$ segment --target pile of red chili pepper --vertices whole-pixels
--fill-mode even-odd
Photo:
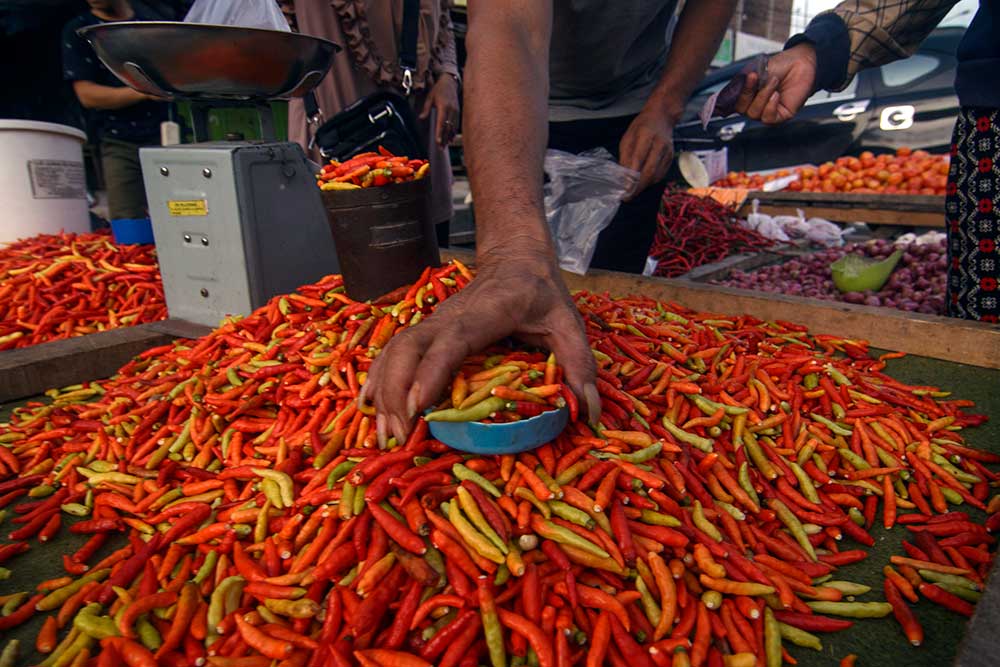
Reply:
[[[714,263],[739,252],[764,250],[773,246],[774,242],[753,230],[742,228],[733,210],[710,197],[702,197],[684,192],[667,190],[663,196],[657,219],[657,228],[653,243],[648,254],[649,259],[656,262],[653,275],[664,277],[676,277],[703,265]]]
[[[167,314],[154,245],[115,245],[109,233],[77,234],[42,235],[18,241],[0,249],[0,350],[24,347],[43,342],[87,334],[108,329],[165,319]]]
[[[544,412],[561,408],[575,401],[569,387],[561,382],[562,370],[556,363],[555,356],[522,351],[513,353],[496,350],[468,358],[453,379],[447,399],[436,410],[425,415],[426,421],[435,421],[505,423],[537,416]]]
[[[396,156],[380,145],[378,152],[364,152],[341,163],[334,159],[325,165],[317,176],[317,183],[321,190],[344,190],[382,186],[422,179],[429,170],[429,161],[422,159],[413,159],[403,156]]]
[[[990,565],[1000,501],[989,498],[999,457],[964,445],[962,430],[985,420],[934,386],[906,386],[885,373],[886,359],[869,358],[865,342],[809,333],[795,324],[699,313],[646,298],[576,294],[595,354],[603,412],[593,429],[576,414],[561,436],[531,452],[500,456],[464,456],[429,438],[422,418],[406,442],[377,443],[373,409],[356,401],[372,361],[394,334],[419,321],[472,279],[466,267],[453,262],[378,303],[355,303],[345,296],[340,277],[326,277],[202,338],[147,350],[106,381],[53,394],[51,403],[23,406],[0,431],[0,505],[9,507],[0,563],[15,570],[37,542],[55,539],[63,523],[89,540],[63,560],[67,575],[3,600],[0,631],[48,613],[35,647],[49,654],[43,665],[139,665],[439,667],[487,664],[778,667],[802,647],[820,648],[820,634],[848,629],[855,618],[895,615],[914,644],[922,637],[911,603],[921,597],[968,615]],[[875,521],[912,533],[907,551],[886,564],[885,597],[837,577],[838,567],[867,558]],[[105,542],[116,550],[98,559]]]

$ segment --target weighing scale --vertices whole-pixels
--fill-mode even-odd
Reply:
[[[229,315],[247,315],[272,297],[340,271],[329,223],[314,177],[319,168],[308,160],[298,143],[276,141],[273,118],[268,100],[302,96],[322,81],[339,46],[326,40],[290,32],[176,22],[115,22],[84,28],[79,33],[92,44],[103,63],[126,84],[141,92],[191,103],[195,140],[200,143],[140,149],[140,158],[169,316],[213,327]],[[253,106],[259,113],[262,141],[208,141],[208,109],[227,106]]]

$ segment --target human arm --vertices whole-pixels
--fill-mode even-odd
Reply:
[[[830,11],[822,13],[812,20],[804,33],[792,37],[782,52],[771,56],[768,65],[768,79],[758,91],[757,75],[749,74],[744,91],[736,105],[736,111],[768,123],[778,123],[788,121],[816,90],[842,90],[860,70],[877,66],[912,55],[927,36],[958,0],[846,0]]]
[[[81,105],[89,109],[118,109],[128,107],[138,103],[156,98],[145,94],[126,86],[114,87],[101,85],[89,80],[72,81],[73,89]]]
[[[429,115],[432,108],[437,110],[435,135],[438,144],[443,146],[449,143],[454,136],[459,118],[459,102],[458,98],[459,74],[453,29],[449,8],[450,0],[435,0],[439,3],[440,18],[438,38],[433,46],[431,58],[431,71],[434,76],[434,83],[425,101],[420,117],[425,118]]]
[[[565,370],[567,382],[587,407],[591,421],[597,420],[601,403],[594,384],[594,363],[578,313],[562,281],[544,215],[542,196],[543,160],[547,135],[548,52],[551,23],[551,3],[535,0],[470,1],[464,130],[467,165],[476,206],[478,275],[466,289],[442,303],[433,317],[395,337],[374,363],[362,397],[375,403],[380,440],[391,431],[398,438],[404,437],[418,412],[439,398],[452,373],[468,355],[508,335],[551,349]]]
[[[718,48],[737,3],[733,0],[703,0],[699,2],[686,2],[674,31],[663,72],[650,97],[621,140],[619,150],[621,164],[641,173],[633,194],[637,194],[650,185],[663,179],[674,155],[672,132],[684,109],[684,105],[694,88],[704,75]]]

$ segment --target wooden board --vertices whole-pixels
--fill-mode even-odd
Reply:
[[[755,191],[748,194],[746,201],[738,211],[742,216],[751,213],[753,199],[759,200],[759,211],[771,215],[796,215],[796,209],[803,209],[809,217],[818,217],[840,222],[861,222],[876,224],[922,227],[943,227],[945,223],[944,216],[944,198],[940,196],[922,195],[894,195],[792,192],[785,191],[772,193],[760,191]]]
[[[179,337],[197,337],[209,332],[210,328],[177,320],[167,321],[122,328],[7,351],[0,353],[0,403],[40,394],[47,390],[111,376],[134,356],[144,350],[167,343]]]
[[[594,270],[583,276],[564,272],[563,277],[570,290],[608,291],[614,295],[640,294],[666,301],[673,301],[697,310],[729,314],[748,314],[766,320],[785,320],[805,325],[814,333],[826,333],[867,340],[876,347],[986,368],[1000,368],[1000,326],[951,318],[911,313],[903,311],[759,292],[672,279],[653,278],[630,274]],[[474,260],[472,252],[442,251],[442,257],[456,257],[465,262]]]

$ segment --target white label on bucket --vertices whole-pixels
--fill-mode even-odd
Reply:
[[[29,160],[27,164],[34,199],[85,199],[85,179],[84,166],[82,162],[55,160]]]

